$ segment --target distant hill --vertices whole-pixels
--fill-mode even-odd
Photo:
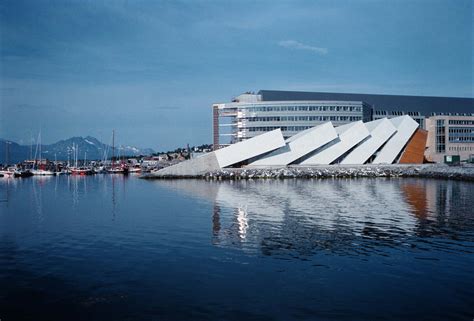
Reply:
[[[85,153],[88,160],[101,160],[106,151],[109,158],[112,154],[112,147],[99,141],[99,140],[90,136],[85,137],[73,137],[65,140],[61,140],[53,144],[47,145],[41,145],[42,155],[42,159],[46,158],[52,160],[67,160],[69,156],[72,160],[72,148],[73,144],[78,147],[79,159],[84,159]],[[11,142],[8,147],[9,153],[9,163],[17,163],[35,156],[36,150],[36,145],[20,145],[14,142]],[[132,146],[125,146],[121,145],[116,147],[115,151],[115,155],[129,156],[150,155],[154,153],[154,150],[147,148],[143,149]],[[4,139],[0,139],[0,163],[4,163],[6,148]],[[36,155],[37,159],[40,155]]]

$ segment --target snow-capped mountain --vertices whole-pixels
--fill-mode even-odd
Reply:
[[[65,140],[61,140],[53,144],[47,145],[41,145],[41,158],[53,160],[66,160],[73,157],[73,145],[78,151],[78,159],[98,160],[103,159],[105,154],[109,159],[112,155],[112,147],[99,141],[99,140],[90,136],[85,137],[73,137]],[[40,159],[39,150],[36,145],[20,145],[11,141],[8,145],[8,154],[9,163],[15,163],[35,157]],[[133,146],[125,146],[121,145],[115,147],[115,156],[128,156],[149,155],[155,152],[148,147],[144,149]],[[4,163],[6,159],[6,144],[4,139],[0,139],[0,163]]]

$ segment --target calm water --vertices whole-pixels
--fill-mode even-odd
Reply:
[[[61,177],[0,180],[0,317],[1,321],[18,320],[473,320],[474,312],[474,184],[454,181],[403,179],[311,180],[216,182],[194,181],[146,181],[131,177],[98,175],[91,177]]]

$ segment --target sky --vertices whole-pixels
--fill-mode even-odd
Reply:
[[[212,103],[228,101],[243,92],[264,89],[468,97],[474,97],[473,72],[473,20],[474,8],[472,0],[322,1],[102,1],[2,0],[0,4],[0,137],[26,144],[41,131],[42,143],[50,143],[74,136],[92,136],[109,143],[112,131],[116,129],[116,141],[121,144],[165,150],[183,146],[212,143]]]

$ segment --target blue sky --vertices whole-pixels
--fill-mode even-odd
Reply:
[[[473,97],[473,4],[472,0],[342,1],[59,1],[35,0],[27,1],[8,0],[0,2],[0,76],[1,102],[0,137],[26,143],[41,130],[44,143],[52,143],[62,138],[91,135],[108,142],[115,127],[119,143],[155,148],[159,150],[211,142],[211,103],[228,101],[239,93],[250,90],[269,89]]]

